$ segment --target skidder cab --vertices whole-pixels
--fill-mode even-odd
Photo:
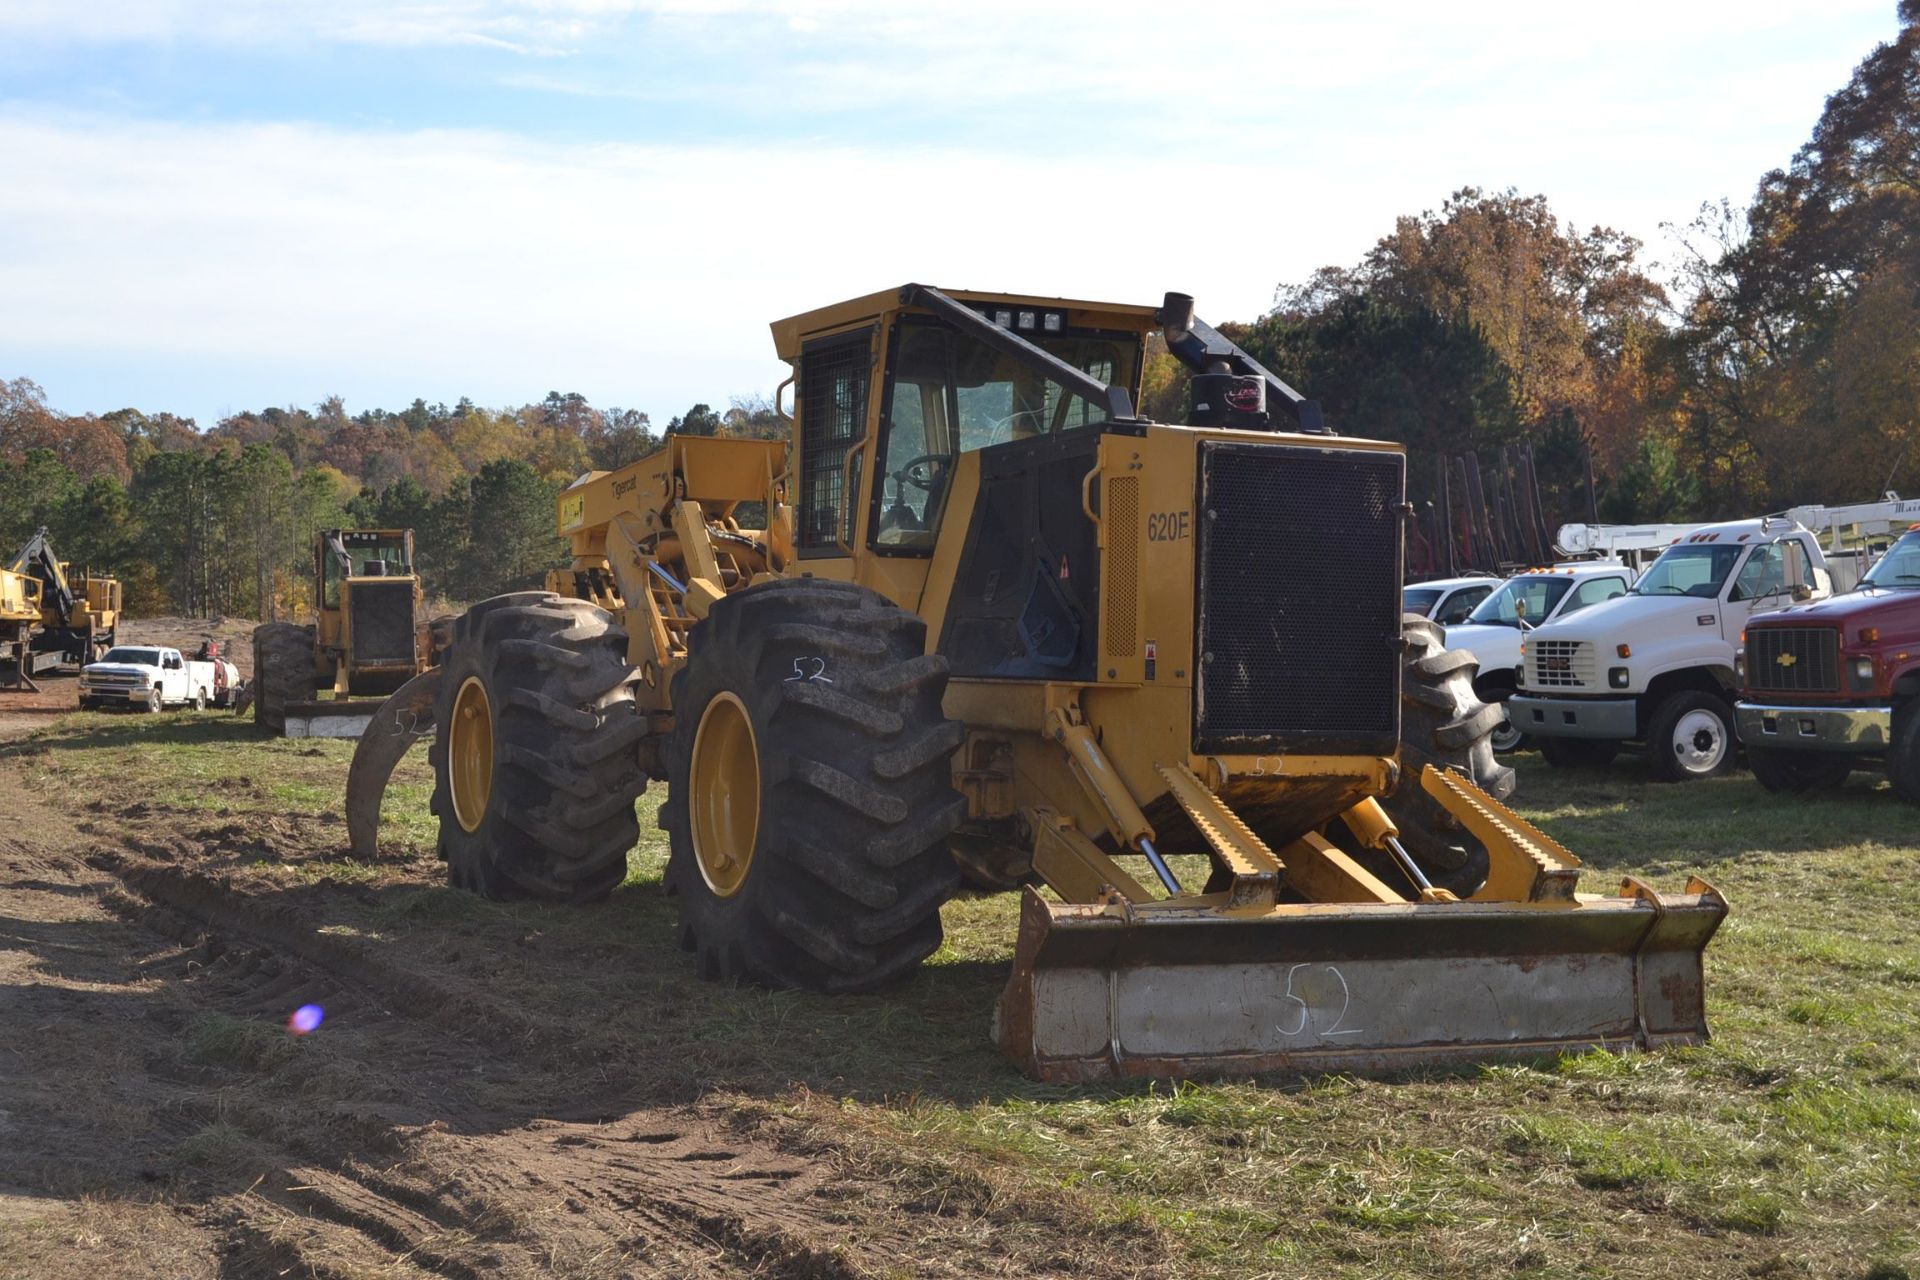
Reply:
[[[452,881],[485,892],[588,901],[620,883],[645,780],[660,780],[683,938],[703,975],[825,990],[867,990],[907,973],[940,944],[940,906],[962,877],[1023,894],[1014,968],[996,1015],[996,1038],[1023,1070],[1049,1079],[1442,1062],[1587,1045],[1651,1045],[1704,1037],[1700,957],[1726,906],[1702,881],[1669,895],[1629,880],[1614,897],[1577,894],[1579,860],[1502,804],[1513,783],[1486,743],[1502,714],[1472,697],[1473,661],[1399,610],[1405,460],[1397,445],[1327,434],[1315,406],[1197,318],[1183,295],[1146,307],[907,286],[776,322],[775,347],[795,371],[791,441],[675,437],[623,470],[582,476],[557,505],[574,557],[549,590],[484,601],[459,620],[445,664],[394,695],[382,720],[435,723],[436,811]],[[1146,337],[1157,329],[1195,374],[1193,423],[1155,424],[1136,414]],[[381,787],[407,736],[370,732],[349,781],[349,821],[357,849],[372,849]]]

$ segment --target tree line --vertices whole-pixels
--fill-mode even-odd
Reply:
[[[1828,101],[1807,142],[1742,205],[1722,200],[1671,231],[1678,259],[1662,280],[1632,236],[1562,222],[1545,196],[1462,187],[1436,209],[1399,218],[1358,263],[1329,266],[1278,289],[1268,314],[1220,329],[1321,405],[1335,430],[1407,444],[1413,501],[1433,501],[1440,456],[1472,453],[1491,466],[1506,447],[1530,446],[1549,524],[1583,517],[1590,496],[1603,519],[1626,521],[1735,517],[1812,501],[1860,501],[1920,477],[1920,0],[1899,0],[1897,36],[1873,49]],[[0,379],[0,555],[45,524],[64,556],[117,571],[135,611],[279,617],[305,611],[312,530],[336,524],[413,528],[429,591],[457,602],[536,584],[565,554],[552,525],[555,494],[582,471],[624,466],[658,443],[648,415],[556,392],[518,409],[424,403],[350,414],[337,397],[313,407],[238,412],[207,428],[165,412],[58,413],[29,378]],[[698,403],[665,428],[691,434],[784,435],[786,424],[757,396],[720,410]],[[1161,347],[1149,355],[1142,411],[1161,421],[1185,420],[1186,373]]]

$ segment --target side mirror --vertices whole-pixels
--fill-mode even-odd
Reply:
[[[1813,589],[1806,583],[1795,583],[1791,588],[1792,599],[1797,602],[1804,602],[1810,600],[1813,595]]]

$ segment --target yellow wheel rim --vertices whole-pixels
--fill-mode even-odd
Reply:
[[[456,819],[464,830],[471,833],[480,827],[488,808],[493,777],[494,737],[491,708],[484,684],[478,677],[469,677],[459,689],[453,708],[448,740],[448,776]]]
[[[746,881],[755,848],[760,814],[760,776],[757,745],[749,713],[737,695],[724,691],[707,704],[696,733],[691,758],[689,807],[694,854],[704,881],[718,897],[732,897]]]

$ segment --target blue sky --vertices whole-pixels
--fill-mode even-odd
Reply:
[[[1638,234],[1654,261],[1673,256],[1662,222],[1685,222],[1704,200],[1745,199],[1763,170],[1786,162],[1856,61],[1896,29],[1893,0],[1544,4],[1059,4],[934,0],[443,0],[306,4],[259,0],[3,0],[0,15],[0,377],[32,376],[66,412],[169,408],[208,424],[237,409],[345,396],[350,410],[428,399],[516,405],[559,389],[666,418],[694,403],[769,391],[783,375],[764,326],[777,317],[903,281],[1145,301],[1182,289],[1215,321],[1257,316],[1280,283],[1356,257],[1393,222],[1468,184],[1546,193],[1564,218]]]

